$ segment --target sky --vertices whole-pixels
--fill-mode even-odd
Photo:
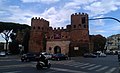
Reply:
[[[31,18],[34,17],[38,17],[43,18],[49,21],[50,22],[50,26],[55,27],[62,27],[66,28],[66,25],[70,24],[71,22],[70,20],[71,14],[78,13],[87,13],[89,15],[89,19],[99,18],[108,17],[112,17],[116,18],[120,20],[120,0],[0,0],[0,21],[3,22],[13,22],[18,23],[31,25]],[[100,34],[104,36],[104,37],[108,37],[114,34],[120,34],[120,22],[114,21],[116,20],[108,19],[102,19],[100,20],[90,20],[89,23],[89,34],[92,35]],[[0,41],[4,41],[5,40],[0,37]]]

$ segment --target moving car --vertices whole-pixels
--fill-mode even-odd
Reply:
[[[21,60],[22,62],[27,61],[25,62],[32,61],[36,61],[37,60],[36,57],[37,55],[34,53],[26,53],[28,54],[24,54],[21,56]]]
[[[67,60],[68,58],[66,55],[59,53],[55,54],[52,55],[52,60],[58,60],[56,61],[63,60]]]
[[[85,53],[83,56],[83,57],[88,58],[96,58],[98,56],[92,53]]]

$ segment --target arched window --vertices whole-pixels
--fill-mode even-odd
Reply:
[[[44,30],[43,26],[42,29],[43,30]]]
[[[32,28],[35,29],[35,27]]]
[[[40,29],[40,27],[37,28]]]
[[[82,17],[82,24],[85,24],[86,23],[85,18],[86,17]]]
[[[76,25],[74,25],[73,28],[76,28]]]
[[[79,27],[81,27],[81,24],[79,24]]]
[[[66,38],[68,38],[67,35]]]
[[[86,25],[83,25],[83,28],[86,28]]]

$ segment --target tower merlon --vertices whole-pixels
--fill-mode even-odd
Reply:
[[[82,13],[78,12],[80,13],[75,13],[70,16],[74,16],[85,15],[89,15],[86,13]]]
[[[37,20],[46,21],[48,21],[43,18],[37,17],[33,17],[32,20]]]

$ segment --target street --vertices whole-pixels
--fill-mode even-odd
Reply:
[[[50,61],[52,65],[50,69],[44,68],[46,69],[40,70],[38,70],[34,67],[36,66],[36,62],[21,62],[20,58],[18,57],[9,57],[9,56],[4,58],[0,58],[0,73],[120,73],[119,70],[119,64],[117,59],[117,55],[108,55],[107,57],[103,57],[91,58],[75,57],[72,57],[71,60],[55,61]]]

